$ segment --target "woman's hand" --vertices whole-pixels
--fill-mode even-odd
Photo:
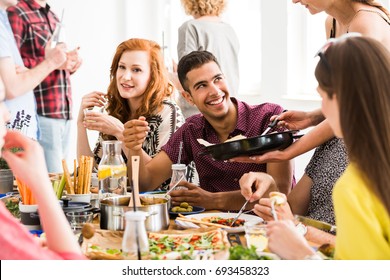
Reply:
[[[259,199],[269,190],[271,186],[275,186],[275,182],[273,178],[269,174],[262,172],[250,172],[245,174],[240,178],[239,182],[241,190],[241,194],[245,197],[246,200],[250,199],[250,202],[252,202]],[[253,187],[255,188],[255,193],[252,192]]]
[[[82,99],[79,111],[78,119],[78,123],[83,123],[84,119],[84,109],[96,107],[104,107],[106,104],[106,93],[98,92],[99,91],[95,91],[90,93],[83,96]]]
[[[142,149],[142,145],[145,140],[147,135],[150,130],[150,127],[149,127],[145,117],[142,116],[137,119],[134,119],[129,121],[124,124],[123,141],[123,142],[128,149],[135,151],[139,151]]]
[[[260,164],[274,162],[279,162],[288,160],[292,159],[292,156],[290,155],[290,151],[289,147],[284,150],[279,150],[271,151],[261,155],[245,156],[237,157],[229,159],[229,163],[230,162],[255,163]],[[295,144],[293,142],[293,144],[291,146]]]
[[[278,127],[282,127],[291,130],[300,130],[305,129],[311,126],[319,124],[324,118],[320,110],[316,110],[311,112],[297,111],[292,110],[284,112],[279,115],[275,115],[270,118],[272,122],[277,116],[279,121],[277,124]]]
[[[85,115],[83,124],[86,129],[98,131],[102,133],[107,135],[111,135],[115,136],[119,140],[121,140],[123,135],[124,126],[122,122],[116,118],[107,114],[93,111],[88,111]]]
[[[256,215],[260,216],[263,220],[268,221],[273,221],[274,219],[271,210],[271,204],[273,199],[271,198],[262,198],[258,201],[260,202],[254,206],[254,211]],[[274,207],[277,216],[279,220],[294,220],[294,217],[290,207],[288,203],[283,203],[285,204],[275,204]],[[281,193],[280,194],[285,200],[287,199],[285,195]]]
[[[307,256],[311,255],[315,253],[313,249],[309,245],[305,238],[298,231],[295,227],[294,223],[291,221],[281,220],[283,221],[272,221],[267,224],[268,247],[270,251],[278,255],[283,259],[303,259]]]

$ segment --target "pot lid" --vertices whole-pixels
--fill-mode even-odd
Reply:
[[[60,204],[64,212],[70,212],[84,211],[92,208],[91,204],[86,202],[73,202],[68,200],[70,199],[62,199],[60,202]]]

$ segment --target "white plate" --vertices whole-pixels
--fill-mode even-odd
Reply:
[[[194,218],[200,220],[207,217],[213,217],[215,216],[223,218],[233,218],[238,214],[236,213],[220,213],[216,212],[214,213],[203,213],[199,214],[187,215],[186,218]],[[260,223],[264,220],[258,216],[246,214],[242,214],[239,218],[240,219],[244,219],[246,223],[250,222],[251,223]],[[224,229],[228,232],[233,233],[243,232],[245,231],[244,226],[239,226],[241,227],[233,227],[230,229]]]

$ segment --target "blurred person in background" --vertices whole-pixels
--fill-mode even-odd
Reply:
[[[49,172],[62,172],[62,159],[67,159],[70,146],[72,118],[72,99],[70,75],[76,72],[79,68],[82,62],[77,49],[67,51],[67,60],[63,65],[50,73],[34,90],[37,105],[37,109],[39,124],[39,128],[41,132],[39,142],[44,148],[46,162]],[[19,0],[17,5],[7,8],[8,15],[13,32],[25,66],[32,69],[44,59],[47,45],[51,42],[51,38],[56,27],[56,25],[61,24],[59,19],[50,8],[46,0]]]
[[[45,57],[43,61],[30,70],[25,68],[9,22],[6,10],[9,7],[17,4],[17,0],[0,0],[0,74],[3,78],[5,88],[6,100],[6,104],[11,114],[9,122],[6,126],[10,129],[17,130],[21,132],[25,135],[35,140],[39,138],[39,133],[35,99],[33,89],[50,73],[62,65],[66,59],[66,54],[63,46],[57,46],[52,49],[49,45],[45,50]]]
[[[180,0],[186,13],[194,18],[185,22],[178,28],[178,40],[177,51],[179,60],[185,55],[193,51],[197,51],[206,50],[215,55],[221,66],[222,73],[226,76],[226,81],[228,81],[228,85],[231,96],[237,96],[239,88],[239,65],[238,61],[239,41],[237,36],[232,26],[222,20],[221,15],[225,10],[227,5],[227,0]],[[186,118],[199,112],[193,105],[192,107],[183,99],[180,105],[183,109]],[[176,85],[181,93],[183,89],[177,79]]]
[[[40,221],[46,237],[45,246],[35,237],[29,232],[27,228],[8,211],[3,202],[0,202],[0,227],[1,231],[0,240],[1,247],[0,254],[0,260],[24,260],[35,259],[39,260],[60,259],[85,259],[61,207],[55,194],[51,183],[49,179],[42,148],[37,142],[22,135],[20,132],[7,130],[5,125],[9,120],[10,114],[4,103],[5,99],[5,90],[1,77],[0,79],[0,155],[5,159],[12,170],[15,176],[28,185],[32,192],[38,204]],[[17,153],[9,151],[14,148],[23,149]]]

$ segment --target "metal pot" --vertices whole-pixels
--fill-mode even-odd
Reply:
[[[0,169],[0,194],[3,194],[14,191],[13,190],[14,182],[14,178],[13,173],[11,169]]]
[[[293,143],[294,139],[303,136],[301,135],[293,135],[298,131],[285,131],[283,132],[273,133],[242,139],[209,146],[204,148],[198,155],[206,155],[210,154],[214,160],[227,160],[235,157],[242,156],[247,156],[258,155],[263,154],[270,151],[284,149]]]
[[[117,231],[123,231],[125,228],[125,219],[124,214],[128,211],[134,211],[133,207],[129,207],[130,196],[112,196],[104,199],[100,201],[100,228]],[[167,229],[169,225],[168,203],[168,199],[160,198],[153,198],[149,201],[150,197],[147,198],[140,196],[143,206],[139,207],[136,207],[137,211],[143,211],[147,213],[147,217],[145,221],[145,226],[147,231],[158,231]]]

